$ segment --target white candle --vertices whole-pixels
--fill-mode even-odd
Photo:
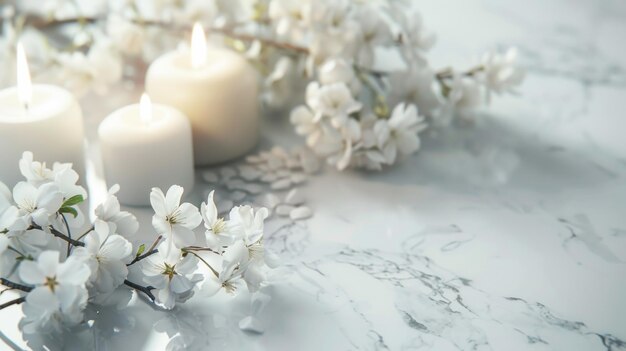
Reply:
[[[182,186],[187,190],[192,190],[194,183],[193,155],[190,124],[186,116],[172,107],[156,104],[152,105],[148,97],[144,93],[140,104],[130,105],[117,110],[111,114],[100,124],[98,132],[105,176],[108,187],[119,183],[121,190],[118,195],[120,202],[127,205],[148,205],[151,187],[166,189],[175,184]]]
[[[229,50],[220,48],[207,48],[202,28],[197,23],[192,32],[191,52],[171,52],[159,58],[149,67],[146,78],[146,90],[155,101],[177,107],[189,117],[192,125],[195,165],[209,165],[229,160],[243,155],[257,144],[259,129],[259,112],[257,74],[251,65],[241,56]]]
[[[31,85],[30,76],[24,52],[22,46],[18,43],[17,56],[17,87],[12,87],[0,91],[0,180],[10,186],[23,179],[19,171],[18,162],[25,150],[33,152],[35,159],[43,161],[50,166],[55,162],[65,162],[72,163],[75,169],[80,175],[84,175],[84,135],[82,113],[79,105],[71,93],[59,87],[50,85]]]

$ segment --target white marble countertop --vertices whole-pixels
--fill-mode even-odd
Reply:
[[[516,44],[529,73],[519,96],[499,98],[471,125],[426,137],[421,152],[392,169],[378,173],[325,171],[309,179],[301,188],[315,216],[307,220],[295,222],[272,216],[266,232],[267,243],[284,261],[278,276],[262,291],[272,299],[258,315],[266,331],[260,335],[241,331],[236,323],[250,312],[249,296],[244,293],[230,302],[224,295],[211,300],[196,298],[170,312],[156,311],[140,300],[123,312],[103,309],[91,327],[64,339],[67,349],[131,350],[194,349],[237,350],[626,350],[626,140],[624,136],[626,103],[626,5],[620,1],[553,1],[446,0],[420,2],[426,25],[438,34],[438,43],[431,55],[432,63],[462,65],[486,49]],[[285,119],[265,121],[263,147],[298,143]],[[2,315],[0,326],[6,345],[25,347],[15,324],[21,316],[18,308],[11,316]],[[86,106],[91,137],[99,120],[111,110]],[[124,96],[108,103],[116,106],[136,96]],[[141,223],[148,236],[148,210]],[[209,185],[199,185],[196,194],[205,193]]]

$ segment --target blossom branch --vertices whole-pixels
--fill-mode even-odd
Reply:
[[[156,298],[152,292],[155,288],[151,286],[149,286],[145,287],[135,283],[128,280],[124,280],[124,284],[134,289],[143,293],[153,302],[157,299]]]
[[[25,297],[20,297],[2,304],[0,304],[0,310],[11,306],[16,304],[20,304],[26,301]]]
[[[206,251],[214,253],[218,255],[220,255],[223,253],[214,250],[210,248],[205,247],[193,246],[187,246],[189,247],[185,247],[181,250],[184,252],[189,251]]]
[[[163,236],[159,235],[151,246],[147,252],[141,255],[138,255],[126,266],[130,266],[158,252],[158,248],[157,250],[156,247],[161,240]]]
[[[189,253],[195,256],[196,257],[206,265],[212,272],[215,276],[219,278],[219,273],[205,260],[199,255],[196,253],[190,250],[187,250],[183,249],[182,251],[185,253]]]
[[[258,41],[265,45],[302,54],[309,54],[308,48],[285,42],[244,33],[237,33],[231,29],[219,28],[215,27],[209,29],[209,33],[218,33],[229,37],[233,39],[249,42]],[[28,23],[37,28],[42,29],[70,24],[81,23],[96,23],[104,19],[103,18],[93,17],[69,18],[60,20],[48,20],[35,16],[27,18]],[[138,25],[161,27],[167,27],[174,31],[190,31],[192,27],[186,26],[176,26],[166,22],[140,19],[136,19],[131,21]]]
[[[448,67],[444,69],[435,74],[437,80],[441,81],[446,79],[450,79],[454,77],[454,72],[452,68]],[[485,69],[483,65],[479,65],[479,66],[474,67],[465,72],[462,72],[460,75],[464,77],[472,77],[481,72]]]
[[[72,245],[77,246],[85,246],[85,244],[84,243],[74,239],[72,239],[63,233],[57,230],[51,226],[46,227],[50,230],[50,234],[67,242]],[[28,228],[28,230],[35,229],[45,231],[44,228],[34,223]]]
[[[26,292],[30,292],[33,288],[28,286],[16,283],[4,278],[0,278],[0,284],[1,284],[8,287],[12,289],[19,290]]]
[[[61,217],[66,229],[67,235],[67,236],[71,241],[71,231],[69,227],[69,224],[64,214],[62,213],[61,212]],[[71,251],[71,244],[69,241],[67,244],[67,256],[69,256]]]
[[[76,240],[79,241],[87,235],[96,228],[94,226],[93,224],[89,229],[86,230],[83,234],[79,236]]]

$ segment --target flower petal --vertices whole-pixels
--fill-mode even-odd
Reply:
[[[165,196],[162,190],[158,188],[152,188],[150,195],[150,201],[151,205],[157,216],[164,217],[168,215],[165,202],[166,204]]]
[[[172,213],[179,207],[182,196],[184,191],[183,187],[176,185],[172,185],[168,190],[165,199],[166,209],[168,214]]]
[[[25,261],[20,264],[19,269],[19,276],[22,281],[27,284],[32,285],[38,285],[43,284],[45,280],[45,276],[43,272],[39,268],[36,262],[30,261]]]

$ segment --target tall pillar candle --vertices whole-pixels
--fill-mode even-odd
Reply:
[[[154,101],[174,106],[179,109],[189,117],[192,126],[195,164],[201,166],[223,162],[241,156],[253,148],[257,144],[259,129],[259,111],[257,77],[256,71],[243,57],[227,49],[207,47],[202,28],[196,24],[192,36],[191,51],[170,52],[159,58],[149,67],[146,78],[146,90]]]
[[[102,157],[107,187],[118,183],[121,189],[117,196],[120,202],[127,205],[148,205],[150,190],[154,187],[166,189],[175,184],[191,190],[194,184],[193,156],[190,124],[186,116],[172,107],[156,104],[152,105],[145,94],[140,105],[131,105],[120,109],[107,116],[98,129]]]
[[[74,96],[68,91],[56,86],[35,84],[31,85],[26,59],[22,47],[18,44],[18,86],[5,89],[0,92],[0,180],[11,187],[23,178],[19,172],[18,163],[24,151],[31,151],[36,159],[51,165],[55,162],[72,163],[75,169],[80,175],[84,175],[84,132],[82,115],[80,107]]]

